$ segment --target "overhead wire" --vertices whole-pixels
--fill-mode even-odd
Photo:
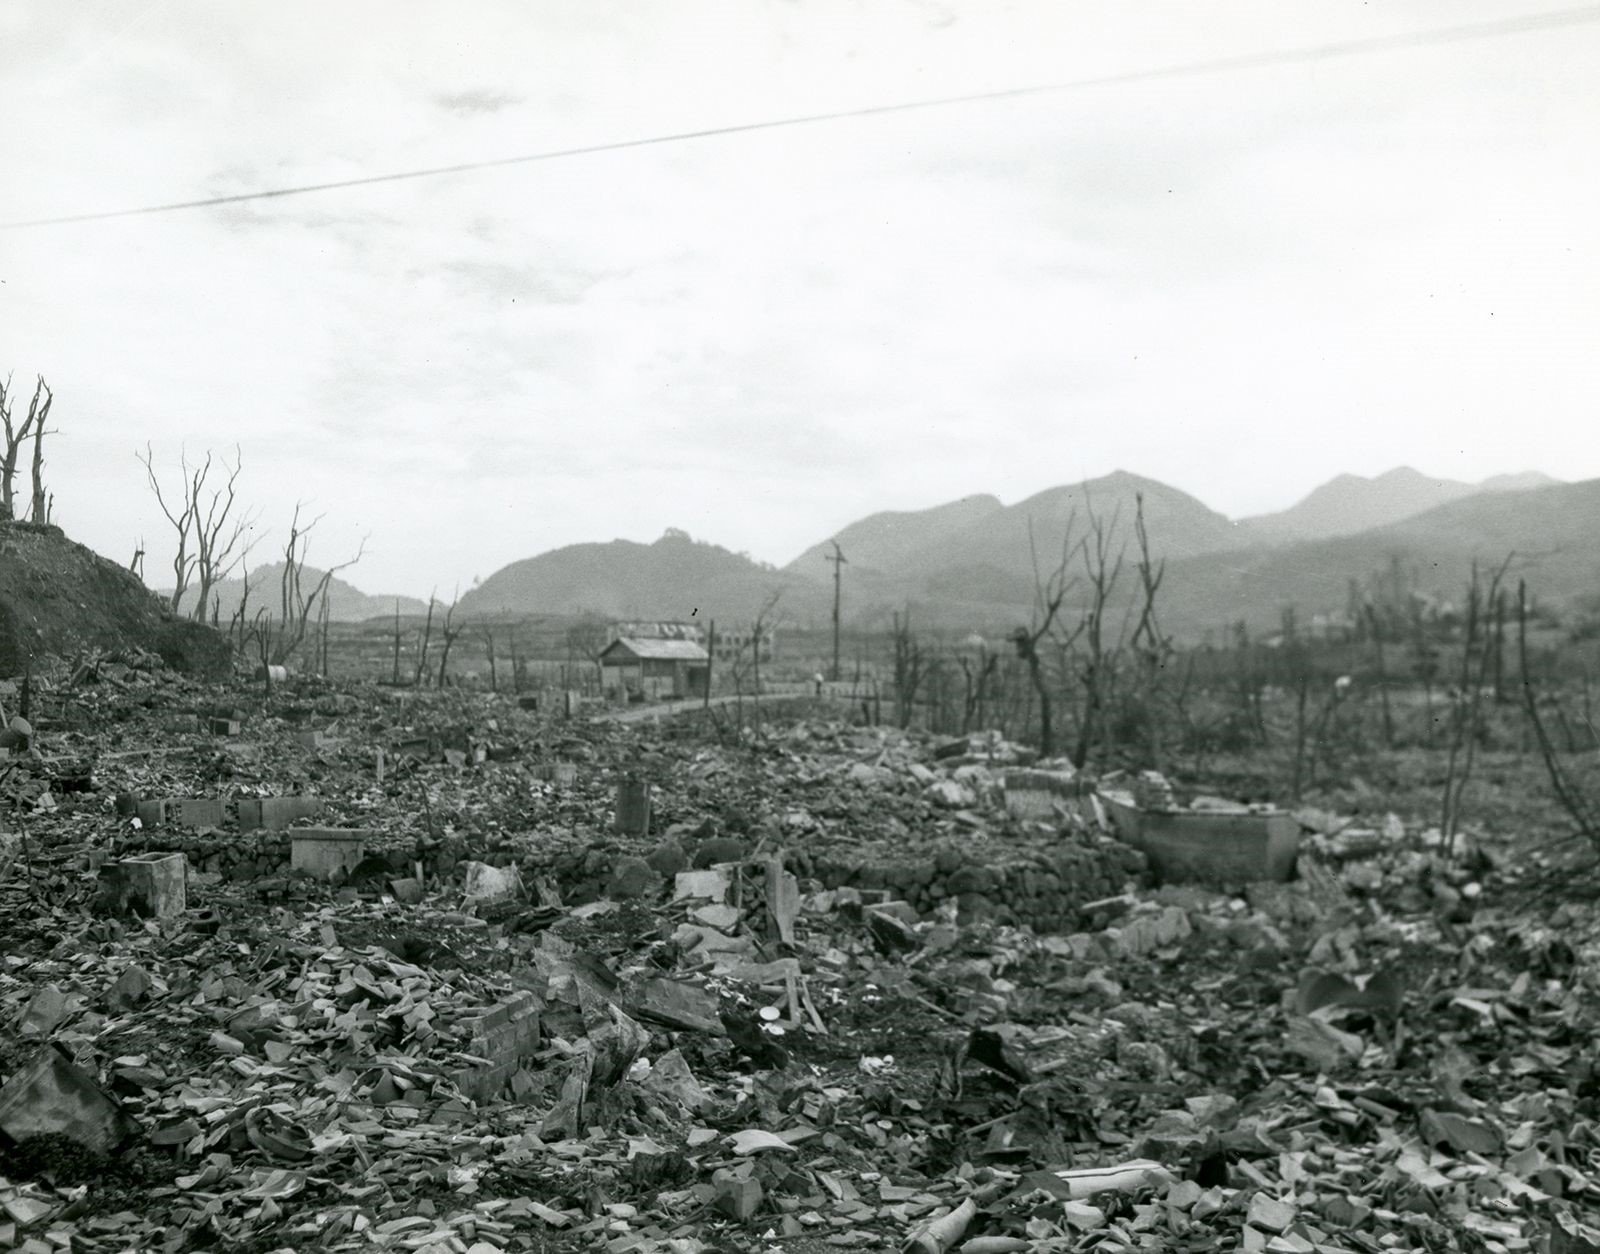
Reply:
[[[554,149],[517,155],[117,209],[0,222],[0,230],[40,228],[201,209],[446,176],[684,142],[956,106],[996,102],[1095,88],[1330,60],[1406,48],[1437,46],[1563,28],[1600,21],[1600,5],[1594,4],[1476,23],[1330,42],[1298,48],[1264,51],[1056,82],[866,106]]]

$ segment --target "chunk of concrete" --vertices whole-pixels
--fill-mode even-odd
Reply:
[[[238,824],[241,831],[264,830],[281,831],[308,820],[321,818],[325,810],[325,802],[321,797],[301,796],[277,796],[273,797],[240,799],[237,804]]]
[[[372,834],[365,829],[294,827],[289,830],[291,842],[291,870],[325,880],[348,876],[363,860],[366,840]]]
[[[148,974],[139,966],[132,966],[126,969],[106,993],[106,1003],[113,1011],[122,1012],[130,1010],[148,997],[153,986],[153,982]]]
[[[629,1008],[637,1018],[661,1025],[673,1030],[703,1032],[721,1034],[723,1030],[719,1014],[720,1003],[717,995],[703,985],[662,977],[647,981],[640,986]]]
[[[679,872],[674,878],[673,900],[696,899],[720,903],[725,902],[731,887],[731,878],[726,871],[714,869]]]
[[[82,1000],[68,995],[55,985],[49,984],[39,989],[29,1001],[16,1024],[20,1035],[27,1037],[48,1037],[55,1028],[82,1008]]]
[[[399,903],[411,905],[420,904],[424,897],[424,883],[416,878],[407,878],[391,880],[389,886],[391,893]]]
[[[175,852],[146,852],[103,864],[99,873],[103,901],[111,913],[118,915],[130,914],[145,918],[170,918],[183,914],[187,908],[186,888],[187,864],[183,854]]]
[[[100,1088],[91,1074],[79,1067],[55,1047],[46,1047],[0,1089],[0,1131],[13,1141],[46,1134],[62,1135],[96,1152],[110,1153],[134,1131],[134,1122],[111,1096]]]
[[[480,862],[472,861],[464,864],[464,894],[469,901],[486,902],[522,896],[524,891],[519,869],[515,866],[501,868]]]
[[[975,804],[976,797],[972,790],[952,779],[942,779],[927,787],[926,793],[936,804],[948,809],[965,809]]]
[[[222,826],[224,818],[224,808],[220,798],[185,798],[168,800],[165,805],[164,820],[169,825],[190,828],[213,828]]]

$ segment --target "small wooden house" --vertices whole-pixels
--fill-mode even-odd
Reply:
[[[619,687],[631,697],[647,700],[664,700],[697,697],[707,694],[710,675],[710,658],[703,646],[689,640],[629,637],[620,637],[601,651],[599,661],[607,688]]]

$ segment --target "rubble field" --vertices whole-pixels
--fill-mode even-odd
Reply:
[[[1113,838],[1090,782],[992,734],[950,740],[846,723],[825,703],[765,716],[759,732],[693,713],[661,724],[555,719],[507,694],[324,683],[212,684],[171,673],[155,656],[133,650],[30,676],[25,722],[0,763],[0,1250],[73,1251],[674,1252],[900,1249],[914,1254],[1166,1250],[1578,1252],[1600,1252],[1600,915],[1537,849],[1542,832],[1482,832],[1448,845],[1409,814],[1373,821],[1303,810],[1296,878],[1284,883],[1158,885],[1143,854]],[[6,683],[0,701],[11,716],[25,694]]]

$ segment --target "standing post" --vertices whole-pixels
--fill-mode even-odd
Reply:
[[[709,709],[711,690],[714,674],[716,643],[716,632],[714,618],[709,624],[708,641],[708,661],[703,705],[703,709]]]
[[[835,682],[839,681],[841,581],[842,565],[848,564],[837,541],[833,540],[834,555],[824,558],[835,566],[834,579],[834,598],[832,616],[833,637],[832,644],[832,659],[830,680]]]

